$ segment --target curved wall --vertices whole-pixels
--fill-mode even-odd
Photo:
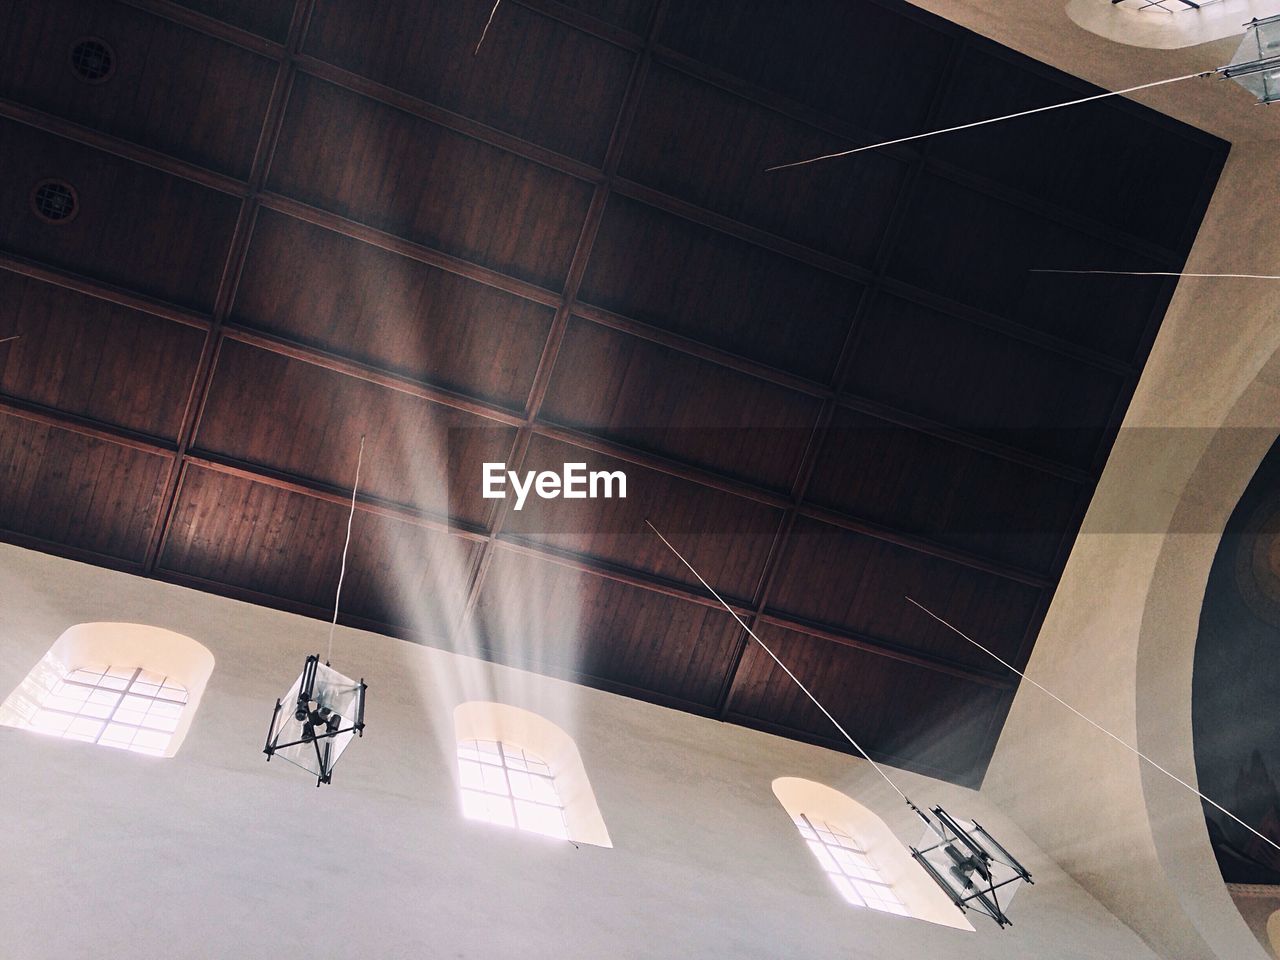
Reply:
[[[1280,420],[1280,326],[1275,320],[1276,286],[1264,281],[1184,280],[1179,285],[1026,672],[1190,783],[1195,783],[1191,712],[1191,680],[1201,601],[1217,544],[1235,504],[1275,438]],[[984,787],[1045,849],[1164,957],[1258,960],[1266,956],[1233,905],[1217,869],[1199,800],[1024,684],[1015,701]],[[1276,151],[1261,144],[1234,148],[1186,269],[1194,272],[1268,272],[1280,258],[1280,234],[1271,225],[1273,185]]]

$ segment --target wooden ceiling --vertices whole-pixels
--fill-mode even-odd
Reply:
[[[903,601],[909,593],[1021,665],[1029,652],[1173,288],[1171,280],[1044,275],[1037,268],[1180,269],[1228,150],[1224,143],[1119,99],[771,174],[766,165],[1078,96],[1090,87],[891,0],[503,0],[477,55],[491,0],[0,0],[0,336],[22,335],[0,347],[0,527],[13,543],[323,618],[331,604],[360,434],[369,439],[344,598],[345,622],[491,658],[663,704],[843,749],[831,727],[642,526],[651,516],[856,736],[887,761],[962,783],[979,783],[1014,692],[1014,679]],[[532,502],[521,512],[480,496],[480,462],[530,469],[578,461],[627,469],[627,501]],[[77,217],[52,225],[31,212],[33,186],[52,177],[76,188]],[[116,66],[104,83],[77,78],[68,51],[84,36],[108,42]]]

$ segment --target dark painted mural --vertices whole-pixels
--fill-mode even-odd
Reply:
[[[1267,454],[1232,515],[1212,566],[1202,609],[1194,665],[1193,690],[1194,747],[1200,788],[1272,839],[1280,842],[1280,699],[1280,441]],[[1280,884],[1280,854],[1222,814],[1206,805],[1208,828],[1225,882]]]

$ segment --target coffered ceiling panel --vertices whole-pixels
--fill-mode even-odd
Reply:
[[[103,561],[142,561],[160,502],[168,459],[128,446],[6,412],[0,415],[0,525],[13,534],[57,542],[83,556],[85,551]]]
[[[0,96],[234,176],[247,177],[264,118],[276,66],[270,59],[182,28],[171,21],[136,10],[127,5],[96,0],[43,0],[39,3],[2,0],[0,10]],[[109,80],[87,84],[68,68],[76,44],[88,36],[106,42],[111,56]]]
[[[369,4],[363,0],[325,0],[317,5],[305,52],[409,94],[588,163],[601,164],[635,58],[632,53],[514,3],[491,28],[478,52],[476,45],[493,5],[488,0],[435,4]]]
[[[273,211],[263,209],[258,216],[233,312],[235,322],[513,409],[521,409],[531,387],[554,314],[554,309]]]
[[[482,418],[265,350],[228,340],[221,349],[194,447],[331,487],[345,487],[355,470],[360,435],[365,434],[370,467],[362,475],[362,488],[369,496],[478,524],[486,521],[490,506],[482,498],[479,484],[457,484],[451,488],[442,483],[450,467],[463,476],[480,477],[482,462],[503,460],[514,436],[514,428],[491,426]],[[447,465],[437,461],[440,450],[447,450],[452,462]],[[324,409],[314,406],[323,397]]]
[[[236,26],[278,42],[285,41],[295,5],[289,0],[175,0],[178,6]]]
[[[343,216],[545,286],[558,287],[565,278],[591,195],[590,185],[435,124],[307,76],[298,77],[270,177],[271,188]],[[332,163],[334,150],[341,150],[342,163]]]
[[[813,170],[768,172],[769,165],[825,153],[842,145],[838,137],[792,120],[779,112],[668,67],[654,66],[650,71],[619,174],[732,219],[855,264],[871,267],[909,166],[905,161],[883,153],[870,153],[843,164],[818,167]]]
[[[580,292],[581,300],[676,333],[821,382],[829,379],[863,289],[861,285],[638,202],[614,196],[607,207]]]
[[[0,392],[11,398],[169,440],[177,438],[205,338],[204,331],[9,272],[0,272],[0,337],[17,336],[16,340],[0,345]]]
[[[777,490],[788,490],[798,471],[821,406],[815,398],[652,342],[576,318],[570,324],[541,414],[544,419]]]
[[[0,200],[0,244],[6,250],[179,304],[211,310],[240,204],[234,197],[41,131],[30,126],[0,119],[0,181],[7,185]],[[78,212],[70,219],[53,225],[41,221],[32,210],[34,191],[47,178],[70,182],[76,191]]]

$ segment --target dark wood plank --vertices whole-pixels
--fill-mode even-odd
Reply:
[[[650,71],[619,174],[730,218],[864,267],[871,266],[908,168],[904,162],[882,153],[867,153],[846,163],[821,165],[784,175],[765,168],[785,157],[817,155],[840,147],[838,139],[667,67],[656,65]]]
[[[237,199],[145,167],[0,119],[0,139],[6,146],[0,157],[0,248],[182,305],[206,311],[211,309],[239,207]],[[31,194],[38,183],[49,178],[66,179],[78,193],[79,212],[71,221],[55,224],[44,223],[31,210]]]
[[[176,439],[204,339],[202,331],[11,273],[0,271],[0,338],[17,334],[20,339],[0,346],[0,393],[156,437]]]
[[[1200,217],[1196,196],[1206,175],[1222,166],[1223,154],[1208,141],[1190,137],[1172,124],[1151,123],[1150,113],[1121,98],[1112,98],[935,139],[930,146],[931,158],[959,166],[1047,203],[1175,251],[1189,216]],[[1006,53],[970,45],[962,49],[938,117],[938,126],[950,126],[1081,98],[1091,90],[1074,78],[1048,76],[1049,71],[1031,72]],[[1080,162],[1080,157],[1097,157],[1096,163]]]
[[[782,491],[789,490],[820,407],[820,401],[643,340],[575,318],[569,324],[540,418]]]
[[[481,462],[503,460],[515,430],[365,381],[233,341],[224,342],[193,447],[342,489],[351,489],[362,434],[367,436],[361,492],[373,497],[473,523],[486,523],[491,502],[481,499]]]
[[[1080,469],[1088,469],[1126,378],[1118,373],[1087,366],[1037,346],[923,306],[885,294],[876,296],[861,324],[860,336],[844,388],[850,393]]]
[[[475,620],[478,640],[487,655],[502,662],[512,661],[554,676],[584,674],[710,706],[722,681],[737,629],[729,614],[510,552],[497,551],[478,602]]]
[[[765,625],[759,635],[863,747],[880,759],[939,778],[974,785],[980,782],[995,742],[989,731],[991,717],[1009,697],[1004,691],[958,679],[850,647]],[[804,737],[850,753],[855,750],[755,642],[745,652],[730,703],[729,719]]]
[[[704,0],[673,5],[659,40],[662,44],[732,75],[887,138],[919,132],[953,39],[925,22],[934,20],[902,4],[899,12],[873,0],[855,0],[817,5],[803,0]],[[803,154],[778,159],[803,159]]]
[[[276,71],[273,61],[121,4],[75,0],[49,0],[37,4],[0,0],[0,76],[0,96],[242,179],[247,176]],[[107,42],[114,52],[114,72],[103,83],[85,83],[71,69],[71,47],[87,35]]]
[[[169,458],[0,412],[0,529],[137,563],[143,559],[151,526],[160,504]]]
[[[1039,589],[891,544],[800,517],[789,537],[771,595],[769,610],[798,617],[987,670],[993,666],[989,658],[905,601],[909,595],[1007,659],[1015,656],[1038,602]]]
[[[1031,272],[1035,269],[1178,270],[1181,263],[1149,258],[927,173],[916,182],[888,268],[888,275],[1015,322],[1123,360],[1131,359],[1153,311],[1168,299],[1160,278],[1057,275]]]
[[[269,39],[283,43],[287,35],[294,7],[293,0],[172,0],[177,4],[197,12],[258,34]]]
[[[610,199],[580,291],[581,300],[691,338],[822,382],[829,379],[862,290],[860,285],[617,195]]]
[[[556,288],[563,284],[592,193],[591,185],[315,79],[301,75],[296,80],[268,187],[350,218],[529,281]]]
[[[559,0],[560,5],[576,10],[611,24],[622,27],[634,34],[643,35],[650,21],[655,0]],[[548,7],[552,5],[542,1],[531,5],[539,7]]]
[[[192,576],[220,584],[250,589],[289,601],[331,610],[338,578],[347,523],[346,507],[199,467],[187,467],[166,545],[159,564],[160,570]],[[352,527],[352,538],[342,596],[342,611],[364,620],[443,635],[448,631],[453,606],[460,602],[475,543],[378,515],[357,511]],[[317,626],[316,641],[322,644],[326,631]],[[244,516],[256,517],[256,523],[243,523]]]
[[[512,2],[500,9],[478,53],[474,52],[493,5],[489,0],[471,0],[461,3],[386,2],[371,6],[363,0],[320,0],[313,18],[304,52],[460,114],[597,166],[602,165],[613,118],[617,115],[634,57],[631,53]]]
[[[232,317],[232,321],[516,410],[523,409],[555,310],[502,291],[271,211],[259,213]]]
[[[1050,574],[1064,534],[1074,535],[1074,511],[1079,484],[910,429],[840,408],[825,433],[806,495],[806,501],[985,557]]]
[[[622,471],[627,479],[626,499],[541,499],[531,495],[521,510],[509,509],[504,521],[503,534],[637,570],[698,589],[698,582],[645,525],[646,518],[682,547],[682,552],[716,590],[733,597],[750,598],[758,584],[767,555],[782,516],[782,511],[537,435],[531,440],[523,469],[563,473],[564,463],[583,463],[586,471]]]

